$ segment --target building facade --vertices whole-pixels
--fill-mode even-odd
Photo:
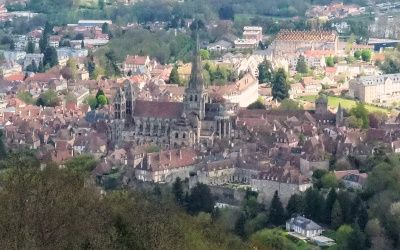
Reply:
[[[376,104],[383,105],[389,105],[395,101],[397,101],[400,96],[400,74],[385,74],[387,75],[369,76],[365,76],[359,77],[350,81],[349,86],[349,95],[363,102]]]

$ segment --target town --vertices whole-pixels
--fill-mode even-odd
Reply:
[[[212,218],[218,213],[224,214],[229,233],[238,238],[237,249],[246,249],[243,244],[250,244],[250,249],[273,249],[263,243],[263,237],[270,235],[287,246],[279,249],[393,249],[400,247],[398,176],[400,145],[400,50],[399,30],[396,24],[399,2],[360,4],[356,2],[308,5],[302,16],[298,13],[291,19],[277,21],[259,18],[237,21],[237,5],[219,7],[217,19],[185,15],[175,10],[187,7],[188,1],[148,1],[92,1],[87,1],[77,9],[86,9],[87,13],[76,18],[58,20],[51,11],[45,12],[37,0],[26,1],[7,1],[0,6],[0,161],[7,159],[23,159],[18,154],[29,152],[42,169],[67,169],[74,164],[80,165],[73,171],[85,171],[85,185],[93,185],[103,197],[117,190],[138,190],[142,192],[171,192],[176,206],[192,215],[201,212],[210,213]],[[128,7],[137,15],[135,21],[123,10]],[[174,249],[154,246],[142,245],[143,249]],[[95,17],[96,11],[112,13]],[[160,5],[158,12],[148,9]],[[165,15],[168,6],[175,9]],[[196,199],[195,192],[204,192]]]

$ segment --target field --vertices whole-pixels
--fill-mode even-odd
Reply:
[[[342,108],[349,110],[356,105],[356,101],[343,98],[334,96],[329,96],[328,99],[328,106],[332,108],[337,108],[340,102]],[[372,112],[377,111],[381,111],[387,113],[391,112],[387,109],[366,104],[365,107],[366,107],[368,111]],[[316,100],[317,96],[302,96],[304,97],[300,97],[297,99],[306,102],[313,102]]]

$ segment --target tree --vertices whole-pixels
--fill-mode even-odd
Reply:
[[[356,104],[356,106],[352,108],[350,112],[352,116],[353,116],[358,119],[361,120],[362,124],[361,127],[364,128],[368,128],[369,126],[369,113],[364,104],[360,102]]]
[[[200,51],[200,55],[202,60],[209,60],[210,56],[210,55],[209,51],[205,49],[201,49]]]
[[[305,58],[303,55],[300,55],[297,62],[296,67],[296,71],[299,73],[305,74],[308,73],[308,67],[306,63]]]
[[[107,97],[103,95],[99,95],[97,98],[97,100],[98,106],[102,107],[106,105],[108,102],[107,98],[105,98]]]
[[[318,222],[322,221],[323,213],[323,206],[324,202],[323,198],[320,193],[316,189],[310,188],[306,190],[305,195],[305,210],[304,212],[306,217]]]
[[[285,71],[283,68],[279,68],[275,73],[272,82],[272,93],[273,99],[275,99],[279,101],[281,101],[284,99],[289,97],[289,87],[287,81],[287,76]]]
[[[298,194],[293,194],[290,198],[287,205],[286,210],[287,218],[290,218],[298,214],[303,214],[304,208],[304,204],[302,196]]]
[[[98,105],[96,96],[90,95],[86,97],[85,102],[85,103],[89,105],[92,110],[96,109]]]
[[[375,128],[379,128],[383,125],[384,125],[388,118],[388,116],[385,112],[379,111],[374,111],[369,114],[369,121],[370,127]]]
[[[331,188],[327,196],[325,203],[324,209],[324,213],[325,223],[330,224],[331,224],[332,212],[333,207],[336,201],[336,196],[337,196],[336,192],[334,188]]]
[[[27,45],[26,53],[27,53],[31,54],[35,52],[35,44],[31,41],[29,41]]]
[[[358,225],[361,230],[364,230],[368,222],[368,213],[365,204],[362,203],[360,206],[356,215],[356,221]]]
[[[330,56],[325,59],[326,63],[326,66],[331,67],[333,67],[335,63],[334,62],[334,58],[331,56]]]
[[[39,41],[39,48],[41,53],[45,53],[46,50],[48,46],[48,34],[47,34],[43,32],[42,36]]]
[[[251,104],[246,108],[248,109],[266,109],[266,107],[263,100],[260,98],[258,98],[257,101]]]
[[[297,101],[290,99],[285,99],[283,100],[282,100],[278,109],[284,111],[296,111],[303,110],[303,106]]]
[[[348,249],[348,244],[350,237],[353,232],[353,228],[349,225],[345,225],[342,225],[337,229],[336,234],[336,240],[338,245],[338,249]]]
[[[372,54],[371,50],[367,49],[365,49],[361,51],[361,57],[363,61],[368,62],[371,60]]]
[[[106,21],[104,24],[103,22],[102,29],[102,33],[104,34],[108,34],[110,32],[109,27],[109,25]]]
[[[10,43],[9,49],[12,51],[16,50],[15,49],[15,42],[12,40]]]
[[[333,205],[331,215],[331,224],[333,228],[338,228],[342,225],[344,221],[343,218],[342,209],[338,201],[339,200],[336,200]]]
[[[103,10],[105,5],[105,0],[99,0],[98,2],[98,6],[100,10]]]
[[[235,223],[234,230],[235,234],[239,236],[243,239],[246,237],[245,225],[246,223],[246,217],[244,213],[240,213],[240,214]]]
[[[345,250],[362,250],[366,249],[366,238],[364,233],[360,231],[360,229],[356,226],[353,231],[350,235],[347,242]]]
[[[258,77],[260,85],[262,83],[267,83],[271,82],[273,75],[273,70],[271,62],[267,60],[264,60],[263,62],[258,65],[258,69],[259,73]]]
[[[356,50],[353,55],[355,59],[360,60],[361,58],[361,51],[360,50]]]
[[[215,202],[210,190],[208,186],[204,184],[200,183],[199,182],[196,186],[191,189],[191,192],[188,198],[188,202],[187,209],[190,214],[198,214],[196,213],[203,212],[210,213],[213,211]]]
[[[56,49],[53,47],[47,47],[44,52],[43,62],[44,66],[53,67],[57,65],[58,65],[58,58]]]
[[[386,74],[391,74],[400,73],[400,56],[398,52],[394,54],[396,55],[386,55],[385,58],[384,62],[380,65],[380,69]]]
[[[178,176],[173,184],[172,191],[174,195],[175,199],[178,204],[182,206],[184,201],[184,195],[182,183],[181,179]]]
[[[278,191],[275,191],[274,196],[273,196],[269,210],[269,223],[276,226],[282,225],[285,221],[285,213],[282,204],[278,195]]]
[[[250,243],[251,249],[266,250],[293,250],[297,249],[296,245],[287,238],[283,233],[283,232],[276,229],[265,229],[258,232],[251,236],[250,241]]]
[[[220,20],[234,20],[235,13],[232,7],[232,5],[226,5],[221,7],[218,12]]]
[[[326,173],[321,179],[322,187],[327,188],[336,188],[338,185],[335,174],[331,173]]]
[[[176,65],[174,65],[173,69],[171,71],[169,78],[169,83],[172,84],[176,84],[180,85],[181,83],[180,76],[179,78],[178,66]]]
[[[39,106],[45,106],[54,107],[58,105],[59,101],[60,101],[56,92],[52,90],[49,90],[45,92],[41,94],[40,94],[36,102],[36,105]]]

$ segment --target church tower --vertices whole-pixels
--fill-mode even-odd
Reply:
[[[344,110],[342,108],[340,102],[336,113],[336,126],[338,127],[343,125],[344,117]]]
[[[125,95],[121,88],[118,88],[113,102],[114,104],[114,118],[117,119],[125,119],[126,113],[126,102]]]
[[[196,42],[196,46],[193,55],[192,66],[191,73],[188,85],[185,91],[185,97],[184,102],[185,112],[188,114],[194,114],[198,116],[199,120],[203,120],[205,115],[205,103],[209,100],[206,92],[205,87],[204,79],[202,73],[202,66],[201,57],[199,51],[200,51],[198,35],[197,33]]]
[[[132,83],[128,80],[127,79],[124,83],[124,90],[126,105],[125,104],[126,112],[126,117],[129,121],[133,116],[135,104],[135,95]]]

